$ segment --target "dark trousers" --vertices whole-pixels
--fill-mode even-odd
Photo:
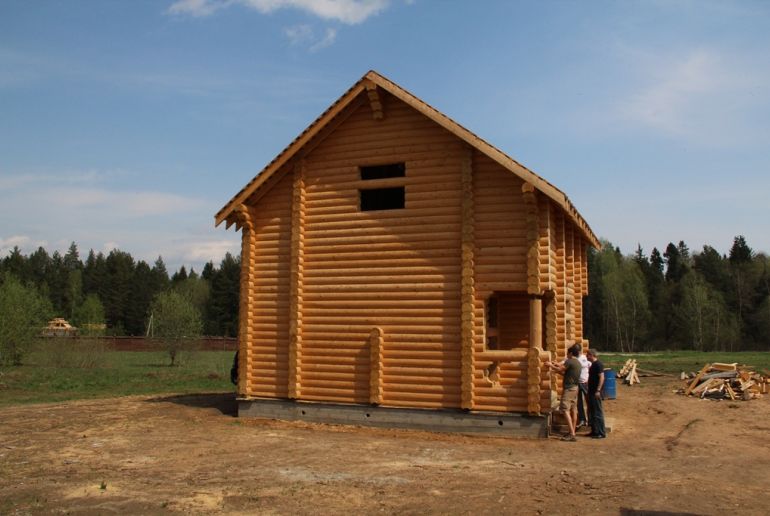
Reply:
[[[602,400],[600,396],[598,397],[593,393],[589,393],[588,396],[590,411],[590,418],[591,434],[599,436],[606,436],[606,432],[603,411]]]
[[[587,383],[580,383],[579,386],[577,401],[578,415],[578,423],[583,423],[588,422],[589,419],[585,411],[589,408],[588,406],[589,400],[588,402],[587,395],[588,392],[587,387]]]

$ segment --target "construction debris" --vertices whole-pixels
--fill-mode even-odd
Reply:
[[[698,373],[682,374],[682,378],[685,382],[685,386],[677,392],[686,395],[697,396],[703,399],[723,399],[748,401],[768,393],[770,386],[770,377],[753,371],[750,366],[721,363],[705,364]]]

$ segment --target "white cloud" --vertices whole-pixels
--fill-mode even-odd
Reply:
[[[37,241],[26,235],[13,235],[6,238],[0,237],[0,258],[7,256],[14,247],[18,247],[24,253],[28,250],[34,250],[41,246],[45,247],[48,243],[44,241]]]
[[[324,37],[311,46],[309,50],[312,52],[314,52],[327,47],[334,43],[337,33],[336,29],[331,28],[327,28]]]
[[[2,170],[0,183],[3,199],[0,207],[0,259],[17,245],[25,255],[42,246],[50,253],[65,252],[71,241],[76,242],[84,258],[89,248],[106,253],[116,248],[130,252],[135,259],[151,263],[161,254],[169,269],[174,271],[182,264],[200,269],[209,259],[218,264],[226,252],[238,253],[240,234],[214,228],[214,213],[219,206],[210,200],[160,191],[121,190],[121,175],[99,172],[34,173],[14,174]],[[115,184],[104,179],[117,178]],[[86,183],[88,177],[97,179]],[[95,186],[99,179],[104,182]]]
[[[767,94],[770,78],[761,56],[725,56],[718,52],[700,49],[669,57],[640,54],[630,57],[635,69],[642,74],[641,85],[618,104],[615,110],[620,119],[656,131],[668,137],[703,145],[727,145],[756,142],[768,136],[766,130],[758,133],[753,118],[770,108],[770,98]]]
[[[61,209],[66,210],[78,209],[83,210],[109,210],[113,213],[120,213],[128,217],[150,216],[196,210],[205,204],[200,200],[169,193],[145,191],[113,191],[105,189],[87,188],[64,188],[50,189],[38,192],[38,198],[48,206],[57,206]]]
[[[230,4],[231,2],[227,0],[178,0],[168,8],[168,12],[172,14],[186,14],[198,17],[203,17],[211,15],[216,11]]]
[[[178,0],[168,8],[168,12],[172,14],[186,14],[198,17],[208,16],[220,9],[236,3],[253,9],[261,13],[266,14],[282,9],[292,8],[301,10],[326,20],[335,21],[351,25],[360,23],[384,10],[389,5],[389,0]]]
[[[287,37],[291,45],[303,45],[313,40],[314,34],[312,27],[306,24],[298,25],[285,28],[284,33]]]
[[[312,53],[331,45],[335,41],[337,32],[334,28],[327,28],[323,36],[319,37],[310,25],[304,24],[284,28],[284,32],[292,46],[307,46]]]
[[[210,261],[217,263],[229,252],[236,256],[240,253],[239,241],[232,239],[228,240],[224,239],[216,239],[212,240],[187,241],[176,247],[175,252],[168,254],[178,258],[180,262],[188,263],[204,263]]]

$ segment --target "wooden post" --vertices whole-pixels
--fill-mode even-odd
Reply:
[[[378,405],[382,403],[383,395],[383,372],[382,368],[383,360],[383,333],[382,328],[376,327],[371,330],[369,339],[370,351],[370,403]]]
[[[297,399],[301,397],[301,369],[302,347],[302,314],[303,280],[305,208],[304,160],[300,160],[294,167],[292,206],[291,245],[290,280],[289,336],[288,365],[288,398]]]
[[[238,340],[238,384],[237,388],[239,396],[246,396],[250,394],[250,387],[248,383],[248,365],[251,361],[252,328],[250,321],[251,306],[254,301],[254,293],[251,288],[252,283],[251,276],[256,260],[255,245],[256,237],[250,211],[246,205],[242,204],[237,207],[237,216],[242,229],[240,289]]]
[[[540,355],[542,351],[543,334],[542,315],[542,298],[533,296],[542,296],[541,283],[541,270],[539,213],[536,192],[534,186],[530,183],[525,182],[522,186],[522,193],[526,211],[527,265],[527,291],[531,296],[529,305],[530,313],[529,349],[527,373],[527,390],[528,410],[530,414],[536,415],[541,413],[540,399],[541,389],[541,368]]]
[[[541,393],[541,364],[540,357],[542,350],[542,300],[539,298],[531,298],[529,303],[530,311],[530,325],[528,365],[527,373],[528,395],[528,412],[533,415],[539,415],[541,411],[540,397]]]
[[[471,410],[474,406],[473,378],[474,374],[474,356],[473,352],[474,336],[474,301],[475,297],[474,274],[474,223],[472,149],[468,148],[463,156],[461,165],[462,211],[461,236],[461,330],[461,408]]]
[[[522,190],[523,198],[526,209],[526,228],[527,250],[527,289],[529,294],[533,295],[537,295],[541,294],[540,283],[540,260],[539,243],[540,237],[539,232],[537,199],[534,187],[531,183],[525,183],[522,186]]]

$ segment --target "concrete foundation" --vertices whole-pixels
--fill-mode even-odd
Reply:
[[[469,434],[480,434],[511,437],[538,438],[547,437],[549,418],[545,416],[530,416],[519,414],[463,411],[459,409],[439,409],[435,410],[340,404],[284,400],[249,398],[239,398],[238,403],[238,416],[294,421],[297,420],[318,423],[341,424],[388,428],[400,428],[430,431]]]

